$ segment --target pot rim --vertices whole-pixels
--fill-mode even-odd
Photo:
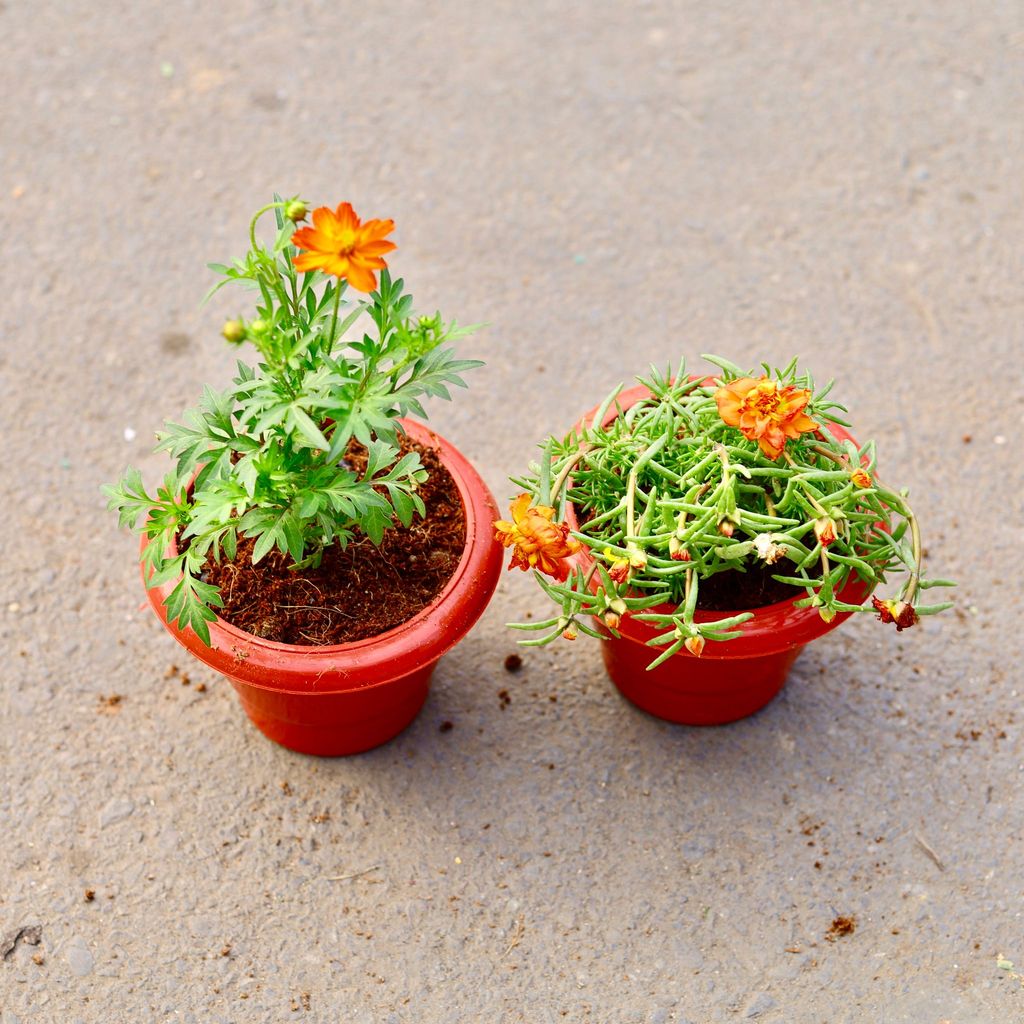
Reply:
[[[381,686],[438,660],[467,633],[486,607],[501,575],[501,550],[491,543],[492,524],[498,517],[497,506],[486,484],[461,452],[437,432],[416,421],[403,418],[398,421],[411,438],[434,449],[455,483],[462,501],[465,523],[465,540],[461,558],[453,574],[431,602],[406,621],[382,633],[349,643],[325,645],[295,645],[262,638],[236,627],[219,616],[209,623],[211,646],[207,648],[191,629],[183,631],[167,622],[164,600],[176,582],[145,590],[150,603],[169,632],[197,658],[226,675],[261,688],[309,693],[328,693]]]
[[[807,595],[803,593],[769,605],[725,611],[696,610],[694,620],[699,623],[715,622],[744,611],[754,612],[754,617],[735,627],[742,634],[732,640],[708,642],[700,656],[702,660],[719,660],[752,658],[780,652],[808,642],[834,629],[853,612],[839,612],[831,622],[825,623],[814,607],[795,608],[795,603]],[[617,631],[622,639],[644,646],[658,633],[651,624],[635,618],[635,613],[628,612],[622,617]],[[651,392],[645,385],[639,384],[622,391],[606,412],[602,425],[608,424]],[[846,603],[863,603],[874,589],[874,584],[864,582],[854,572],[837,596]],[[571,559],[586,572],[596,562],[584,546]],[[572,530],[579,527],[573,502],[565,501],[565,519]],[[596,406],[577,421],[576,430],[582,430],[591,424],[601,406]],[[857,441],[843,427],[833,424],[829,429],[841,440]],[[658,613],[674,610],[676,606],[668,603],[645,610]],[[661,648],[651,646],[652,656]],[[696,657],[689,652],[681,650],[680,654]],[[601,619],[597,618],[597,622],[606,630]],[[691,375],[691,380],[699,379],[699,375]],[[605,639],[616,639],[610,635]]]

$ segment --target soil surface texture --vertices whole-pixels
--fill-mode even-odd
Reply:
[[[417,489],[428,511],[424,518],[416,517],[408,528],[397,525],[386,531],[379,548],[364,536],[358,536],[343,548],[336,544],[325,551],[319,567],[294,571],[289,557],[275,549],[254,566],[251,561],[252,540],[240,541],[234,560],[209,561],[205,579],[219,587],[225,604],[218,614],[238,628],[269,640],[298,645],[323,645],[348,643],[375,636],[408,621],[438,595],[457,567],[464,548],[465,524],[461,499],[457,487],[435,452],[404,435],[399,438],[401,453],[417,450],[430,478]],[[362,472],[366,464],[366,448],[354,444],[346,457],[353,470]]]

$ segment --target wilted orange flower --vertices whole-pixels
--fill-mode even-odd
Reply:
[[[873,482],[870,473],[862,468],[857,468],[851,472],[850,476],[853,483],[860,488],[867,488],[871,487]]]
[[[620,585],[624,583],[629,579],[631,572],[631,564],[629,559],[624,556],[617,555],[612,549],[606,548],[604,552],[605,556],[609,559],[608,573],[610,578],[615,584]]]
[[[382,220],[375,219],[362,223],[349,203],[343,202],[333,211],[327,207],[319,207],[313,211],[313,227],[304,227],[294,232],[291,238],[292,244],[305,251],[294,257],[294,266],[300,271],[320,270],[348,281],[354,289],[366,293],[372,292],[376,287],[375,270],[384,269],[387,265],[382,256],[396,248],[396,243],[384,239],[395,228],[392,219]]]
[[[764,376],[757,380],[747,377],[735,380],[717,390],[715,396],[720,417],[728,425],[739,429],[748,440],[757,440],[764,455],[773,460],[779,457],[788,439],[796,439],[803,433],[817,429],[818,425],[802,412],[811,398],[810,391],[793,386],[779,387],[777,383]]]
[[[580,549],[580,543],[569,535],[568,525],[553,522],[554,508],[530,505],[530,494],[525,493],[518,496],[511,505],[512,522],[500,520],[495,523],[495,539],[505,547],[514,547],[513,556],[508,568],[520,568],[524,571],[535,568],[561,582],[567,580],[569,569],[567,558]]]
[[[689,551],[683,547],[677,537],[673,536],[669,539],[668,549],[671,560],[687,562],[691,561],[691,556]]]
[[[814,532],[818,540],[824,548],[835,541],[837,536],[836,529],[836,521],[829,516],[824,516],[815,519],[813,525]]]
[[[908,628],[918,623],[919,619],[913,606],[902,601],[888,600],[883,601],[873,596],[872,603],[874,608],[878,613],[878,619],[884,623],[895,623],[898,632]]]

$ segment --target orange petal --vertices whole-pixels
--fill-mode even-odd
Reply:
[[[370,240],[359,243],[358,252],[362,255],[373,257],[379,257],[396,249],[397,245],[393,242],[388,240]]]
[[[720,388],[714,395],[720,417],[727,425],[735,427],[739,422],[741,403],[740,399],[727,388]]]
[[[350,260],[346,260],[347,268],[345,275],[352,287],[360,292],[369,293],[376,289],[376,278],[372,271]]]
[[[363,250],[358,250],[351,253],[350,260],[366,270],[375,270],[387,268],[387,264],[382,257],[368,256],[364,255]]]
[[[333,215],[337,222],[337,226],[342,230],[348,230],[354,232],[359,228],[360,222],[350,203],[344,202],[339,204]],[[316,223],[316,215],[314,212],[314,223]]]
[[[500,520],[493,523],[496,534],[503,534],[508,539],[496,538],[506,545],[512,541],[512,535],[518,532],[516,524],[505,520]]]
[[[321,231],[327,232],[335,228],[337,224],[337,219],[334,212],[326,206],[316,207],[312,214],[312,221],[315,229]]]
[[[327,248],[325,235],[316,228],[306,226],[297,230],[292,234],[291,239],[292,244],[300,248],[308,250],[322,250]]]
[[[511,504],[510,512],[516,524],[521,524],[530,505],[530,494],[524,493],[516,497]]]
[[[360,231],[362,238],[368,241],[379,239],[393,231],[395,226],[393,219],[373,219],[366,222],[362,225]],[[392,245],[393,248],[395,243],[387,243]]]
[[[327,264],[331,259],[330,255],[319,251],[298,253],[293,260],[296,269],[301,272],[306,272],[316,270],[325,270],[326,272],[333,273],[333,271],[327,271]]]

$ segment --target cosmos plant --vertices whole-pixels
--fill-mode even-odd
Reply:
[[[312,225],[300,227],[309,215],[305,201],[276,199],[256,212],[249,225],[250,252],[231,265],[210,264],[221,277],[211,294],[227,283],[241,284],[256,295],[255,315],[228,320],[221,332],[230,345],[252,344],[256,362],[238,361],[237,377],[225,389],[206,388],[198,406],[158,434],[156,450],[169,452],[176,465],[153,494],[146,490],[139,471],[129,468],[118,485],[104,489],[122,524],[144,534],[143,565],[149,587],[177,581],[166,602],[168,622],[191,628],[209,645],[209,626],[223,602],[216,587],[202,579],[207,560],[234,559],[241,539],[253,539],[253,564],[276,548],[289,557],[294,570],[318,564],[326,549],[365,535],[378,545],[385,530],[406,525],[426,511],[417,490],[427,477],[417,452],[400,453],[398,418],[410,413],[425,418],[422,401],[428,397],[450,398],[451,386],[465,386],[461,374],[481,363],[457,358],[446,344],[470,332],[439,315],[418,316],[401,279],[392,278],[385,257],[395,249],[393,220],[361,220],[348,202],[312,210]],[[344,457],[354,442],[367,448],[367,467],[357,473]],[[274,214],[274,230],[268,245],[256,236],[261,217]]]

